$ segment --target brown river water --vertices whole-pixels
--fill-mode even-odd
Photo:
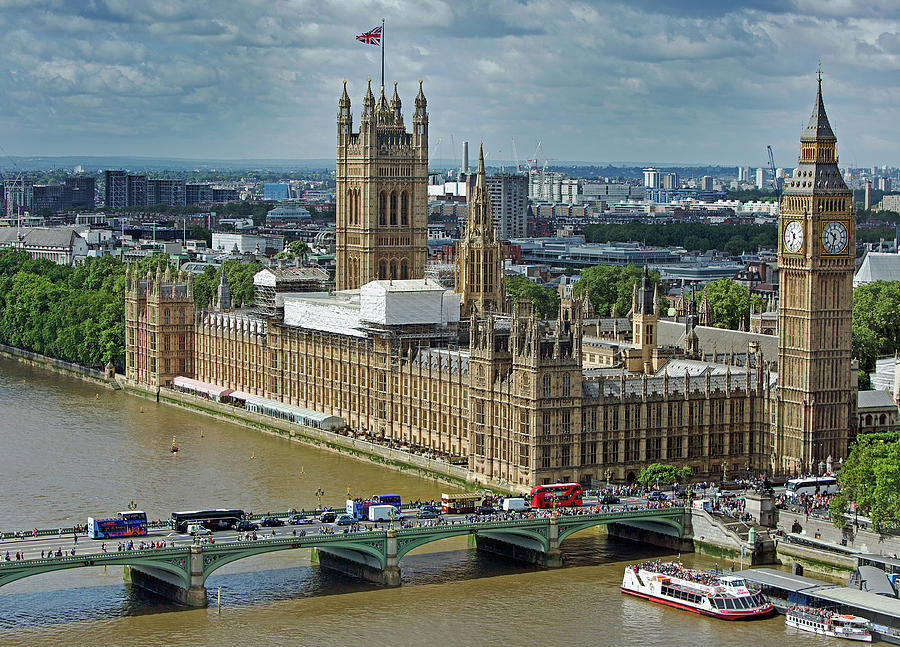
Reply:
[[[460,537],[423,546],[401,560],[402,587],[385,589],[311,566],[308,550],[252,557],[221,568],[208,580],[209,609],[185,609],[122,584],[122,569],[96,567],[35,576],[0,588],[0,645],[90,645],[505,645],[796,646],[833,644],[840,641],[785,628],[782,617],[732,624],[670,609],[619,593],[625,563],[666,554],[662,549],[608,538],[601,529],[576,534],[562,545],[567,568],[548,571],[479,554]],[[317,488],[324,490],[323,504],[344,500],[349,486],[352,496],[396,492],[407,498],[438,498],[446,486],[211,419],[0,359],[0,527],[4,530],[66,525],[125,509],[132,500],[152,518],[168,517],[172,510],[236,506],[256,513],[314,506]],[[716,560],[686,553],[681,559],[690,566],[713,567]],[[174,434],[182,451],[175,458],[167,451]],[[221,586],[221,613],[215,604]]]

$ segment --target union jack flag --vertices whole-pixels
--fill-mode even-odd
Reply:
[[[357,36],[355,39],[366,44],[372,44],[370,45],[380,46],[380,41],[382,34],[382,25],[372,29]]]

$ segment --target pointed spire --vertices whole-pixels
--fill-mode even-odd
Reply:
[[[477,170],[476,183],[476,190],[479,188],[484,188],[486,183],[485,176],[485,170],[483,150],[483,142],[481,142],[479,149],[479,157]]]
[[[343,81],[343,89],[342,94],[339,100],[339,107],[344,108],[350,108],[350,99],[347,90],[347,81],[345,78]]]
[[[423,80],[419,78],[419,89],[417,95],[415,99],[415,104],[418,114],[420,108],[424,109],[426,106],[426,99],[423,92]]]
[[[394,89],[390,104],[391,109],[396,112],[400,110],[402,104],[398,94],[398,85],[397,81],[394,81]]]
[[[801,141],[836,141],[836,137],[830,125],[825,109],[822,94],[821,61],[817,73],[817,94],[812,114],[805,130],[801,137]]]

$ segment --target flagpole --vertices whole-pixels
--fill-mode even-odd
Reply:
[[[383,89],[385,85],[384,78],[384,28],[385,20],[386,19],[382,18],[381,49],[382,53],[381,58],[381,85]]]

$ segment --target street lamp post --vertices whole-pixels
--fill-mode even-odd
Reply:
[[[320,487],[319,489],[318,487],[315,494],[317,498],[317,511],[321,511],[321,498],[325,493],[325,491]]]

